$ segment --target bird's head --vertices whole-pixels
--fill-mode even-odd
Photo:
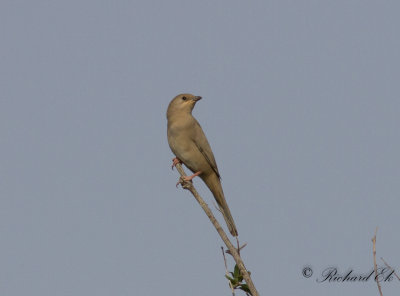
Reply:
[[[171,116],[172,114],[176,114],[191,113],[197,101],[198,101],[202,98],[200,96],[196,96],[191,94],[179,94],[171,101],[168,107],[167,112],[167,118]]]

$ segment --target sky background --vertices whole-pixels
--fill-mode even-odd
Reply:
[[[241,255],[261,295],[378,295],[376,284],[371,280],[365,283],[316,283],[324,269],[336,266],[341,274],[353,269],[355,274],[369,274],[373,265],[371,239],[378,225],[377,253],[396,268],[400,267],[400,239],[399,235],[400,125],[400,2],[396,1],[161,1],[31,1],[1,0],[0,8],[0,294],[5,296],[132,295],[230,295],[220,248],[222,241],[190,193],[175,187],[179,174],[171,169],[172,154],[166,139],[166,110],[169,102],[177,93],[188,92],[202,96],[193,113],[203,127],[216,157],[226,197],[238,228],[241,243],[249,243]],[[382,285],[384,295],[398,295],[400,283],[396,279]],[[199,178],[193,183],[212,208],[212,195]],[[308,279],[301,275],[304,266],[311,266],[315,273]]]

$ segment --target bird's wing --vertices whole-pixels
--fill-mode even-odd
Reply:
[[[194,136],[193,140],[199,150],[205,158],[211,167],[218,177],[219,179],[220,177],[220,173],[219,175],[218,169],[213,153],[206,137],[199,123],[196,120],[193,134]]]

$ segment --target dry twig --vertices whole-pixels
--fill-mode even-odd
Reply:
[[[394,275],[396,276],[399,281],[400,281],[400,278],[392,267],[381,257],[380,258],[389,269],[393,271]]]
[[[221,245],[221,248],[224,260],[225,267],[226,273],[226,277],[229,277],[229,273],[227,265],[226,257],[225,254],[224,249]],[[232,281],[228,281],[232,292],[232,296],[235,296],[234,288],[231,282]]]
[[[373,253],[374,265],[375,277],[380,295],[383,296],[380,284],[378,277],[377,267],[376,258],[376,235],[378,228],[377,226],[375,232],[373,239],[372,237],[373,247]]]

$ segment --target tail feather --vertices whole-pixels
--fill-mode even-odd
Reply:
[[[236,227],[232,216],[224,195],[220,181],[216,175],[211,175],[210,178],[204,179],[205,182],[208,187],[213,194],[226,223],[230,233],[232,234],[232,236],[236,237],[238,236],[238,232]]]
[[[232,216],[230,212],[229,208],[225,202],[226,205],[223,207],[219,206],[221,211],[222,211],[223,215],[224,218],[229,230],[232,235],[232,236],[237,237],[238,235],[238,233]]]

